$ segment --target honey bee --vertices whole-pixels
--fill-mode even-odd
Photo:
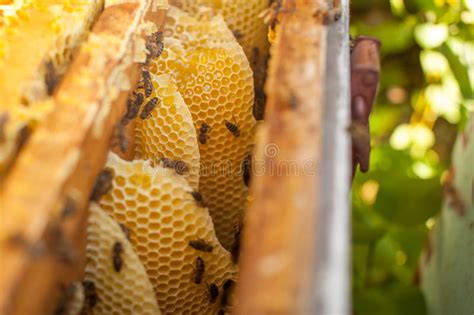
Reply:
[[[150,60],[158,57],[161,55],[164,49],[163,34],[160,30],[150,35],[146,44],[146,47],[148,51],[147,60],[146,62],[149,63]]]
[[[97,177],[93,190],[90,197],[90,200],[95,201],[99,201],[101,197],[109,192],[112,187],[112,182],[114,175],[114,174],[113,170],[109,168],[105,168]]]
[[[222,290],[223,292],[221,298],[220,305],[221,303],[221,308],[225,308],[228,305],[230,296],[234,287],[235,287],[236,282],[231,279],[229,279],[224,282]]]
[[[277,0],[273,2],[272,2],[269,8],[260,13],[259,18],[263,18],[264,23],[267,25],[274,31],[278,22],[278,18],[279,14],[283,11],[282,8],[283,3],[282,5],[283,0]]]
[[[98,298],[98,297],[95,284],[91,281],[87,281],[87,280],[82,282],[83,287],[85,296],[84,305],[87,309],[92,308],[97,304]]]
[[[236,264],[238,263],[240,252],[241,243],[241,239],[242,223],[240,222],[234,225],[234,241],[230,250],[232,259],[232,261]]]
[[[125,126],[123,122],[123,121],[118,123],[115,129],[115,134],[114,136],[115,142],[112,146],[118,146],[121,152],[126,152],[128,148],[128,140],[125,134]]]
[[[224,122],[226,127],[229,131],[230,132],[235,136],[233,137],[238,137],[242,134],[241,133],[240,129],[235,120],[235,117],[233,118],[234,122],[232,122],[225,120]]]
[[[207,123],[203,122],[199,130],[199,140],[201,144],[206,144],[208,139],[208,134],[210,130],[210,127]]]
[[[183,175],[189,172],[189,168],[187,164],[183,161],[179,160],[174,160],[166,158],[162,158],[161,160],[163,167],[168,168],[174,169],[177,174],[179,175]]]
[[[120,223],[119,224],[119,225],[124,234],[128,241],[129,239],[130,241],[130,231],[124,224]]]
[[[151,116],[152,111],[154,110],[158,102],[158,98],[156,97],[154,97],[154,98],[147,102],[147,103],[142,111],[140,115],[140,118],[144,120]]]
[[[0,114],[0,143],[3,143],[6,139],[6,133],[5,129],[9,119],[9,114],[5,112],[5,113]]]
[[[143,88],[145,92],[145,96],[148,97],[150,97],[153,91],[153,85],[149,71],[144,69],[143,71],[142,69],[142,78],[141,82],[144,84],[138,87],[140,88]]]
[[[121,242],[117,241],[116,241],[113,246],[112,251],[112,261],[114,269],[116,272],[120,272],[122,268],[123,263],[122,256],[123,250],[123,246]]]
[[[196,259],[195,266],[195,270],[194,283],[199,284],[202,282],[203,275],[205,271],[205,265],[204,261],[201,257],[197,257]]]
[[[261,88],[255,88],[255,96],[254,103],[253,114],[256,120],[263,120],[264,118],[266,96],[263,90],[263,88],[259,87]],[[263,82],[262,85],[263,87]]]
[[[251,154],[248,154],[244,159],[242,162],[243,180],[246,187],[249,187],[251,181],[252,165],[252,158]]]
[[[210,303],[215,303],[219,294],[219,290],[218,286],[214,283],[212,283],[207,285],[206,297],[208,298]]]
[[[48,95],[52,95],[59,81],[59,77],[53,63],[50,61],[48,61],[45,66],[46,67],[45,72],[45,82],[47,93]]]
[[[212,252],[213,248],[213,246],[209,244],[205,241],[201,239],[197,239],[199,240],[193,240],[189,241],[188,245],[193,248],[199,251],[208,252]]]
[[[123,120],[124,124],[126,124],[130,121],[136,118],[140,110],[140,108],[144,101],[144,94],[140,93],[133,92],[134,98],[135,99],[129,98],[128,97],[127,104],[127,112],[125,115]]]
[[[197,205],[201,207],[205,207],[205,203],[203,198],[201,194],[197,191],[191,191],[193,192],[189,192],[194,199]]]

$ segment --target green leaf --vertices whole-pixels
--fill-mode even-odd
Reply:
[[[389,183],[382,183],[375,206],[378,212],[388,220],[394,223],[402,225],[418,225],[424,223],[425,221],[439,212],[441,208],[441,190],[438,178],[424,180],[415,178],[398,178],[395,182]],[[407,170],[400,169],[402,172]]]
[[[454,52],[448,44],[445,43],[439,47],[438,50],[440,52],[446,57],[450,65],[452,71],[459,85],[462,94],[464,98],[469,99],[473,99],[474,95],[472,87],[469,76],[468,69],[465,65],[462,64],[458,55],[454,53]]]
[[[413,286],[407,287],[402,287],[395,289],[392,294],[393,300],[396,310],[396,314],[401,315],[421,315],[427,313],[426,304],[422,293],[420,289]]]

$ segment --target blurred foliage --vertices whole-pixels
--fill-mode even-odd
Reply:
[[[360,315],[373,314],[420,315],[427,313],[423,296],[416,283],[418,261],[435,217],[441,208],[441,185],[444,174],[450,163],[450,156],[457,130],[463,128],[468,112],[474,110],[474,0],[351,0],[351,34],[375,36],[382,41],[382,73],[378,99],[371,120],[373,152],[371,162],[371,171],[367,174],[357,174],[353,187],[353,283],[354,313]]]

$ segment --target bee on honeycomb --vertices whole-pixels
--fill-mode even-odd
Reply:
[[[155,296],[152,285],[140,260],[131,244],[127,239],[120,226],[96,204],[92,203],[89,209],[89,216],[86,253],[87,261],[85,272],[84,290],[86,302],[83,307],[83,313],[100,315],[117,314],[123,315],[144,314],[157,315],[161,314]],[[121,244],[121,258],[123,262],[120,272],[115,271],[113,261],[113,254],[111,250],[117,243]]]
[[[136,158],[141,159],[150,160],[153,165],[159,165],[163,158],[183,161],[188,167],[189,171],[183,175],[194,189],[197,189],[199,184],[199,165],[200,157],[196,131],[193,122],[191,114],[183,99],[168,74],[157,75],[150,73],[150,79],[154,86],[153,91],[149,98],[158,98],[160,103],[150,114],[150,118],[143,120],[139,118],[136,122],[136,129],[135,133],[136,143]]]
[[[171,169],[158,165],[152,166],[150,162],[141,160],[127,161],[110,152],[106,167],[112,168],[115,174],[112,191],[99,201],[102,208],[130,231],[130,239],[147,272],[149,278],[155,290],[156,298],[163,314],[216,314],[220,303],[211,303],[203,297],[203,285],[195,283],[196,261],[199,256],[205,264],[205,271],[200,280],[204,283],[214,283],[221,287],[226,279],[235,279],[237,273],[236,266],[232,263],[230,254],[219,243],[215,235],[213,223],[207,209],[197,205],[194,199],[189,193],[192,189],[186,180]],[[189,246],[189,241],[203,240],[213,248],[212,252],[199,251]],[[127,267],[126,260],[123,268]]]
[[[242,161],[249,154],[253,141],[256,122],[253,116],[254,90],[252,72],[245,54],[221,16],[195,18],[176,8],[171,6],[164,31],[166,49],[161,56],[150,63],[149,68],[150,73],[165,73],[172,76],[179,92],[188,106],[192,116],[196,133],[199,133],[204,121],[213,132],[207,136],[205,143],[199,142],[200,156],[201,163],[199,189],[212,216],[218,238],[225,248],[230,248],[234,238],[232,226],[232,220],[244,210],[248,191],[242,179],[241,168]],[[238,136],[234,125],[230,133],[227,122],[238,122]]]

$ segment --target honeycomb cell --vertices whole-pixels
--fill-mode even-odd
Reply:
[[[214,14],[222,14],[234,35],[242,46],[247,56],[254,74],[255,92],[256,95],[255,100],[254,115],[259,120],[263,119],[265,102],[264,86],[266,77],[267,63],[269,52],[269,43],[267,37],[267,28],[264,22],[264,17],[275,11],[275,7],[278,1],[273,1],[272,10],[269,9],[269,0],[175,0],[170,2],[193,15],[207,14],[209,10]]]
[[[148,195],[147,201],[140,202],[134,207],[127,207],[124,200],[117,198],[115,194],[109,194],[110,198],[102,198],[101,205],[113,216],[130,229],[131,242],[137,250],[139,256],[155,289],[156,298],[164,314],[214,314],[218,311],[219,303],[210,304],[204,297],[206,289],[204,283],[216,283],[220,288],[226,279],[236,279],[237,268],[231,261],[230,255],[220,244],[215,235],[212,221],[207,209],[199,206],[191,195],[192,189],[186,179],[176,174],[173,170],[162,167],[158,165],[152,166],[150,162],[141,160],[129,161],[124,161],[111,152],[107,162],[107,167],[114,168],[115,175],[125,179],[125,185],[120,187],[114,179],[113,189],[123,189],[132,188],[141,194]],[[194,262],[199,255],[205,262],[205,270],[202,283],[197,284],[193,281],[195,274]],[[200,252],[187,245],[190,240],[203,239],[214,247],[212,252]],[[143,216],[136,211],[137,207],[145,207],[149,208],[149,214]],[[173,214],[179,211],[183,212],[179,217]],[[121,203],[125,208],[115,207]],[[129,213],[138,213],[134,218]],[[176,234],[176,226],[181,233]]]
[[[136,158],[149,160],[155,165],[160,164],[163,158],[183,161],[188,169],[183,175],[194,189],[198,189],[199,181],[199,166],[200,156],[196,132],[194,128],[192,117],[188,108],[173,82],[168,74],[156,75],[152,73],[150,75],[154,88],[152,94],[144,102],[145,104],[155,97],[158,97],[158,104],[152,112],[149,117],[145,119],[137,118],[135,135],[136,139]],[[143,88],[138,88],[137,93],[144,93]]]
[[[201,162],[199,189],[214,221],[217,235],[224,247],[230,248],[234,238],[233,223],[236,217],[242,215],[248,191],[244,183],[241,168],[242,161],[247,155],[253,143],[254,128],[256,123],[252,113],[254,98],[254,92],[252,72],[245,54],[221,16],[195,18],[172,6],[168,14],[168,22],[165,28],[165,51],[160,58],[152,61],[149,71],[157,73],[166,73],[171,75],[190,110],[198,136]],[[206,124],[208,128],[203,142],[203,128]]]
[[[224,18],[234,35],[242,46],[251,64],[252,68],[255,72],[259,71],[261,66],[265,63],[268,52],[267,29],[260,14],[269,7],[269,0],[173,0],[169,2],[194,16],[207,12],[202,9],[206,7],[211,10],[213,14],[221,14]]]
[[[87,314],[118,314],[122,315],[129,314],[144,314],[157,315],[161,314],[155,296],[152,285],[142,264],[131,244],[127,239],[124,232],[118,223],[114,220],[96,204],[92,203],[89,209],[88,229],[86,254],[87,260],[84,283],[93,283],[95,290],[91,290],[89,284],[89,290],[85,289],[85,302],[83,310]],[[121,267],[117,269],[117,260],[121,260]],[[90,303],[94,298],[95,291],[96,303]]]

